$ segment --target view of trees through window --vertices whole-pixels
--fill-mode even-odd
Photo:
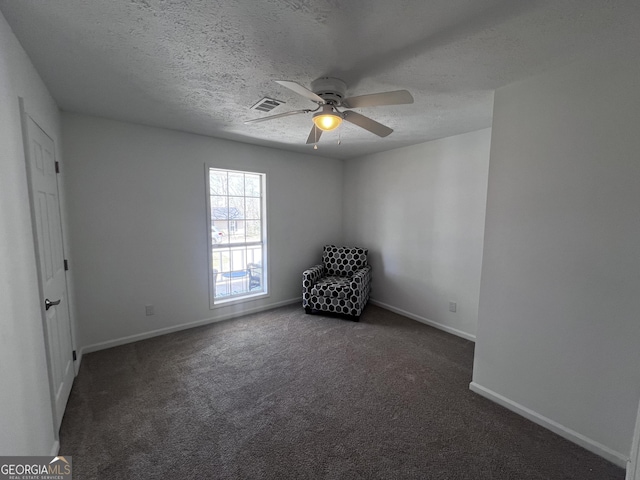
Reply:
[[[214,302],[266,292],[264,267],[265,263],[264,193],[265,175],[261,173],[222,170],[209,168],[209,182],[211,242],[212,283]]]

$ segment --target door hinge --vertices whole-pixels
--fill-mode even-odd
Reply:
[[[59,174],[60,172],[60,166],[58,161],[55,161],[55,172]]]
[[[73,361],[76,361],[77,359],[77,355],[75,350],[73,350],[72,353]]]
[[[68,260],[66,259],[64,259],[64,270],[67,271],[69,270]]]

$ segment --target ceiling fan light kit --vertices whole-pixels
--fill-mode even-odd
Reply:
[[[319,106],[315,109],[298,110],[256,119],[245,121],[245,124],[261,122],[292,115],[315,112],[312,118],[314,124],[307,140],[306,144],[317,144],[323,131],[331,131],[338,127],[344,120],[362,128],[380,137],[386,137],[394,130],[359,113],[350,110],[340,111],[339,108],[357,108],[389,105],[410,104],[414,102],[412,95],[406,90],[402,90],[345,98],[347,88],[345,82],[339,79],[328,77],[322,77],[312,82],[313,91],[295,82],[282,80],[275,82],[310,100]],[[321,107],[323,111],[317,112]]]
[[[333,108],[329,105],[324,105],[321,112],[315,113],[313,116],[313,121],[318,128],[324,131],[329,131],[333,130],[339,126],[342,122],[342,117],[336,113],[335,113]]]

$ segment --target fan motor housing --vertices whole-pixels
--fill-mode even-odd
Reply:
[[[313,92],[325,100],[329,104],[334,104],[339,105],[346,96],[346,86],[345,82],[339,79],[330,77],[322,77],[312,82],[311,87]]]

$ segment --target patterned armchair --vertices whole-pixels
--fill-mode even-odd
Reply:
[[[356,247],[339,247],[331,245],[326,245],[323,250],[322,263],[303,272],[303,306],[309,315],[314,310],[331,312],[349,315],[357,322],[369,298],[371,278],[371,268],[367,263],[367,249]]]

